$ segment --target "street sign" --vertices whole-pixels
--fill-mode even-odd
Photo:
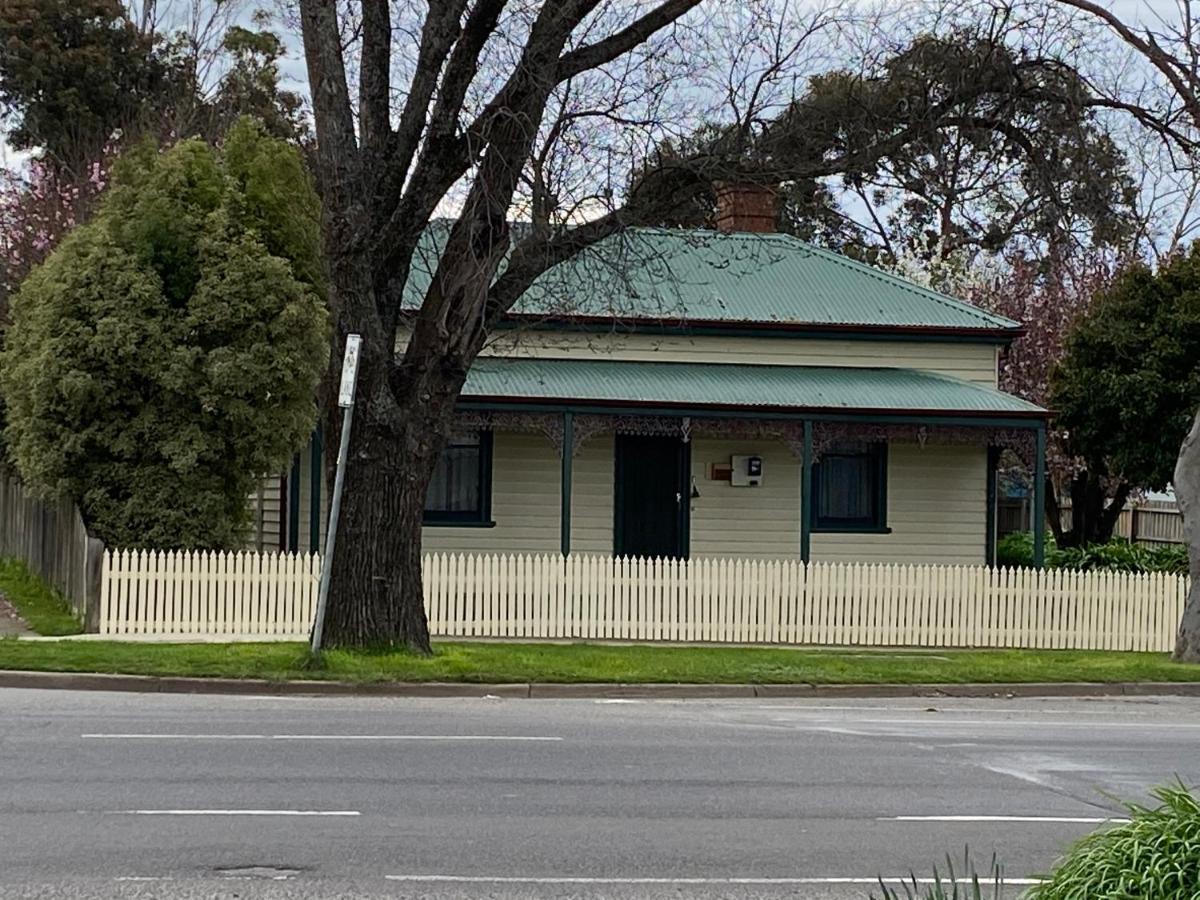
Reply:
[[[360,334],[348,334],[346,340],[338,404],[344,411],[335,474],[334,488],[331,498],[325,549],[322,558],[318,596],[310,645],[312,654],[318,653],[321,648],[336,540],[354,409],[354,401],[361,342]]]
[[[340,408],[348,408],[353,405],[361,344],[361,336],[357,334],[349,334],[346,339],[345,350],[339,392],[338,404]]]

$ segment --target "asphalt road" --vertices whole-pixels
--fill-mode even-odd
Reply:
[[[1145,800],[1148,788],[1177,776],[1200,783],[1200,700],[1180,698],[1108,700],[718,701],[653,702],[344,698],[271,698],[81,693],[0,689],[0,896],[57,898],[606,897],[868,897],[875,877],[922,873],[968,846],[984,867],[996,853],[1009,876],[1026,877],[1046,869],[1062,847],[1122,810],[1108,795]]]

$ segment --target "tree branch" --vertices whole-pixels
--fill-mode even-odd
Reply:
[[[377,203],[384,216],[390,215],[400,198],[416,153],[426,128],[429,109],[444,63],[461,31],[460,21],[468,0],[433,0],[423,24],[415,69],[399,122],[386,150],[386,170],[379,184]]]
[[[479,0],[471,12],[451,55],[444,74],[437,102],[430,119],[430,133],[435,141],[452,135],[467,92],[478,71],[480,55],[484,46],[496,29],[500,15],[507,4],[507,0]]]
[[[630,51],[646,41],[658,31],[671,24],[687,12],[700,4],[703,0],[668,0],[621,30],[600,41],[576,49],[567,53],[559,60],[555,74],[556,80],[560,82],[585,71],[599,67]]]
[[[565,231],[549,239],[536,235],[521,242],[513,249],[504,271],[494,282],[489,290],[486,304],[485,319],[488,327],[494,326],[540,275],[597,242],[618,232],[630,223],[625,209],[618,209],[591,221]]]
[[[1142,37],[1110,10],[1090,0],[1058,0],[1062,4],[1075,8],[1099,19],[1109,26],[1124,42],[1136,50],[1168,80],[1196,126],[1200,128],[1200,85],[1182,60],[1166,51],[1152,36]]]
[[[305,54],[315,122],[318,134],[317,151],[319,182],[331,233],[340,235],[346,242],[344,250],[353,251],[352,243],[364,238],[361,230],[347,222],[352,208],[361,204],[363,191],[361,158],[356,138],[337,17],[336,0],[300,0],[300,6]]]
[[[390,94],[391,26],[388,0],[362,0],[362,44],[360,70],[359,103],[360,144],[365,151],[374,153],[384,145],[390,132]]]

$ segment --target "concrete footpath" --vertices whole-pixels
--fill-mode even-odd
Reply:
[[[961,697],[966,698],[1174,696],[1200,697],[1200,682],[885,684],[668,684],[560,683],[529,682],[500,684],[431,682],[343,682],[339,681],[242,679],[21,671],[0,671],[0,687],[45,689],[197,694],[326,696],[462,697],[466,698],[597,699],[642,698],[650,699],[839,698]]]

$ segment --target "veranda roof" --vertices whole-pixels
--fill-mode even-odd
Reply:
[[[999,390],[933,372],[905,368],[748,365],[567,359],[481,357],[472,365],[461,398],[463,402],[565,406],[657,407],[704,410],[795,411],[849,412],[995,417],[1041,418],[1047,414],[1042,408]]]

